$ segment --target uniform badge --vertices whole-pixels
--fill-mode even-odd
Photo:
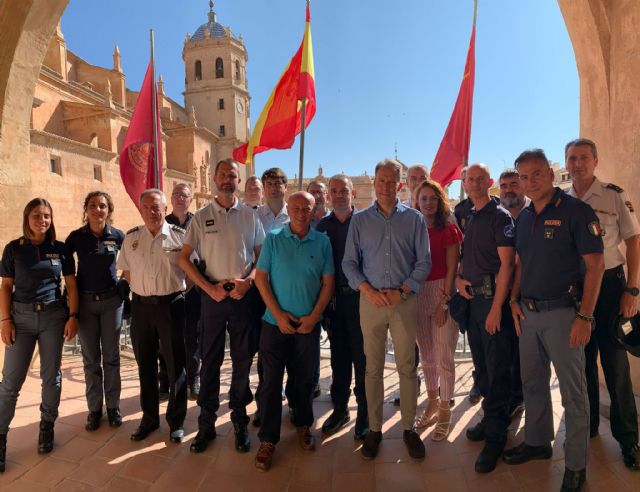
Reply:
[[[634,213],[634,208],[631,202],[632,201],[625,201],[625,204],[631,213]]]
[[[213,219],[208,219],[210,220],[206,220],[205,225],[207,226],[211,226],[215,225],[215,220]]]
[[[600,237],[602,236],[602,230],[600,225],[598,221],[593,221],[588,224],[588,229],[589,231],[593,236]]]
[[[550,227],[546,227],[544,230],[544,238],[547,239],[553,239],[554,233],[554,229]]]
[[[544,225],[547,226],[553,226],[560,227],[561,225],[561,220],[558,220],[548,219],[544,221]]]
[[[503,232],[505,237],[509,238],[513,238],[515,234],[514,233],[514,226],[511,224],[509,224],[505,226]]]
[[[461,228],[464,229],[466,220],[465,218],[461,218],[460,223]]]
[[[132,244],[132,250],[136,250],[139,244],[138,240],[134,240]]]

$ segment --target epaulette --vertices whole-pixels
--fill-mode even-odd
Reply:
[[[137,226],[133,228],[129,230],[128,230],[126,234],[129,234],[135,232],[139,230],[139,226]]]
[[[617,192],[618,193],[623,193],[624,190],[618,186],[612,183],[608,183],[606,186],[606,188],[611,189]]]
[[[181,234],[185,234],[186,232],[186,230],[177,225],[173,225],[172,223],[171,228],[171,229]]]

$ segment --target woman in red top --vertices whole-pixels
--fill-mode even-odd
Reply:
[[[427,387],[428,400],[426,409],[416,422],[416,428],[423,428],[437,424],[431,438],[435,441],[444,440],[450,432],[451,414],[449,403],[453,393],[455,377],[454,355],[459,334],[458,326],[451,318],[448,312],[448,302],[454,288],[454,281],[460,258],[460,245],[463,239],[462,233],[456,225],[450,222],[451,213],[447,196],[441,186],[434,181],[426,180],[414,191],[413,200],[414,206],[424,214],[427,225],[431,252],[432,268],[423,288],[417,296],[417,340],[421,357],[421,362]]]

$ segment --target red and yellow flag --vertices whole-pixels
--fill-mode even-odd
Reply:
[[[301,100],[306,97],[305,128],[309,125],[316,111],[316,105],[313,56],[310,22],[310,10],[307,4],[306,11],[306,23],[304,35],[301,45],[289,63],[271,94],[258,119],[248,143],[233,150],[233,157],[236,161],[248,164],[252,162],[254,155],[271,149],[287,149],[292,147],[296,136],[301,132]]]
[[[464,74],[456,103],[447,128],[433,163],[429,177],[444,186],[456,179],[460,179],[462,167],[467,166],[470,142],[475,72],[475,40],[476,30],[474,17],[474,22],[466,62]]]

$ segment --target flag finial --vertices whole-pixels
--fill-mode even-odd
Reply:
[[[209,3],[210,10],[208,14],[209,23],[210,22],[216,22],[216,15],[213,9],[214,8],[214,4],[213,0],[210,0]]]

